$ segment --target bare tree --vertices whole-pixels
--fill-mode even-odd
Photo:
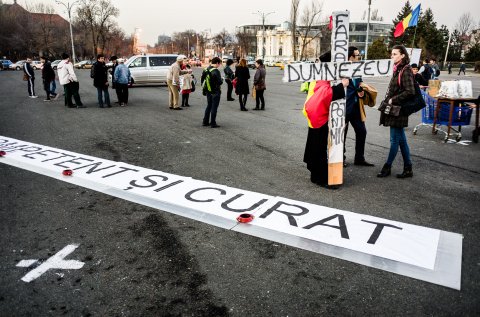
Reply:
[[[371,21],[383,21],[384,19],[383,17],[379,15],[378,10],[379,9],[376,9],[372,10],[370,18]]]
[[[256,41],[256,36],[250,33],[244,31],[242,32],[237,32],[236,35],[237,40],[240,51],[238,55],[242,57],[248,56],[252,47],[252,41]]]
[[[42,3],[38,3],[31,6],[26,5],[27,10],[33,13],[31,16],[36,26],[34,33],[34,37],[37,45],[36,45],[38,52],[42,55],[53,55],[55,50],[53,46],[63,39],[54,36],[62,33],[58,28],[65,28],[65,25],[58,25],[60,24],[56,17],[54,8],[52,6]]]
[[[304,7],[303,14],[301,18],[302,25],[298,32],[300,36],[301,40],[300,60],[303,60],[308,55],[307,48],[310,43],[321,36],[321,31],[319,27],[320,23],[320,15],[322,11],[323,4],[318,0],[311,0],[310,4]]]
[[[475,24],[472,15],[468,12],[463,14],[462,15],[459,19],[455,27],[460,33],[462,36],[466,35],[474,28]]]
[[[108,0],[82,0],[79,8],[77,11],[77,19],[79,23],[85,25],[88,29],[92,44],[92,52],[94,57],[98,52],[103,49],[104,45],[103,40],[104,34],[108,32],[108,28],[112,26],[112,18],[119,16],[119,10]]]
[[[290,19],[291,27],[292,41],[292,45],[293,59],[297,61],[297,49],[296,51],[297,43],[297,24],[299,12],[299,8],[300,0],[292,0],[291,4]]]
[[[232,43],[233,43],[233,39],[230,33],[225,29],[221,31],[213,37],[213,43],[217,46],[217,50],[227,50]]]

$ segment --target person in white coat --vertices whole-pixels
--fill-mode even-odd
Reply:
[[[79,83],[74,71],[73,65],[70,61],[69,55],[63,52],[62,56],[62,60],[57,66],[57,71],[60,84],[64,87],[65,102],[65,106],[72,108],[86,108],[81,101],[79,93]],[[72,95],[75,101],[75,104],[73,104],[72,99]]]

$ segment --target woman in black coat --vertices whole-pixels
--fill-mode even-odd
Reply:
[[[239,97],[240,109],[242,111],[248,111],[245,106],[249,92],[249,86],[248,82],[250,78],[250,73],[245,59],[241,59],[235,70],[235,77],[237,81],[236,85],[235,92]]]
[[[387,90],[385,101],[392,105],[400,106],[406,101],[414,97],[415,93],[414,79],[412,70],[410,65],[410,61],[408,53],[405,47],[401,45],[395,45],[392,50],[391,57],[394,63],[394,71]],[[413,177],[412,164],[407,139],[403,128],[408,127],[408,115],[401,115],[395,116],[388,114],[382,112],[380,116],[380,124],[390,128],[390,149],[388,158],[380,173],[377,174],[378,177],[388,177],[391,173],[391,167],[400,147],[404,164],[404,168],[403,173],[397,175],[398,178]]]

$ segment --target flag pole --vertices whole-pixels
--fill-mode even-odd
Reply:
[[[418,26],[417,24],[415,27],[415,29],[414,36],[412,42],[412,47],[411,45],[412,49],[413,51],[415,38],[416,37],[416,33]]]

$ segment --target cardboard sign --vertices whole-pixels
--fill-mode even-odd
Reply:
[[[0,150],[7,152],[0,160],[1,163],[28,170],[124,199],[224,228],[241,232],[321,253],[376,267],[375,262],[383,263],[379,268],[419,278],[428,270],[436,271],[438,247],[441,231],[351,212],[263,194],[203,181],[119,162],[111,161],[99,158],[0,136]],[[254,220],[246,225],[236,221],[240,213],[249,213],[254,215]],[[405,272],[398,272],[398,267],[406,266]],[[387,262],[392,264],[392,270],[385,267]],[[452,275],[459,281],[456,270]],[[374,258],[366,260],[361,254]],[[62,173],[67,169],[72,172],[68,174]],[[455,271],[458,266],[449,264]],[[456,243],[455,250],[462,249]],[[444,277],[446,273],[443,269],[440,273]],[[450,255],[448,259],[458,259]],[[338,248],[345,250],[339,253]]]
[[[332,101],[329,112],[329,119],[328,123],[329,127],[328,146],[328,185],[338,185],[343,184],[343,157],[344,135],[346,111],[346,98]],[[346,62],[348,58],[349,26],[349,11],[340,11],[332,13],[333,21],[331,52],[333,62]],[[338,82],[332,82],[333,86]]]

